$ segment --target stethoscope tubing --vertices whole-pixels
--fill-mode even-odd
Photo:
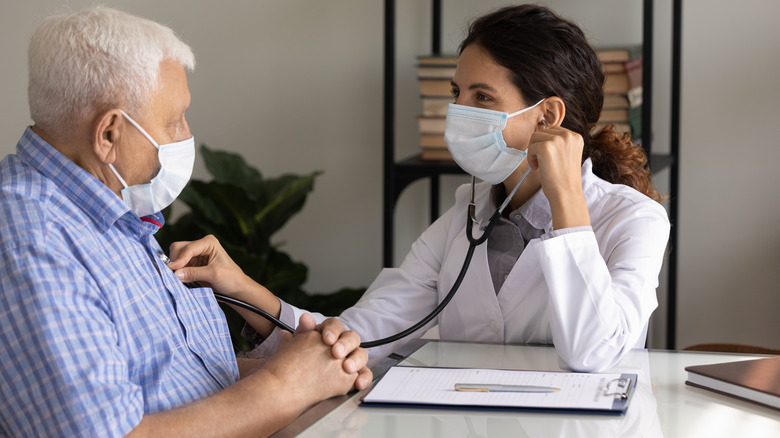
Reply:
[[[214,293],[215,300],[228,304],[238,306],[253,312],[265,318],[281,329],[294,333],[295,329],[291,327],[279,319],[267,312],[257,307],[243,301],[231,297],[216,293]]]

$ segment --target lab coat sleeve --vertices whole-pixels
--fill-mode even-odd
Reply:
[[[281,306],[279,320],[293,328],[296,328],[302,314],[307,313],[313,316],[317,324],[323,322],[327,317],[321,314],[306,311],[291,305],[280,299],[279,299]],[[248,353],[248,357],[253,358],[267,358],[274,354],[278,348],[281,341],[281,337],[284,330],[276,326],[269,336]]]
[[[344,311],[340,317],[346,326],[360,334],[362,341],[371,341],[393,335],[412,326],[429,314],[438,305],[438,277],[447,244],[447,236],[454,210],[454,206],[433,223],[413,244],[411,250],[398,268],[389,268],[383,269],[364,295],[354,306]],[[369,348],[369,364],[373,364],[410,340],[418,338],[437,323],[438,319],[434,318],[431,322],[407,337],[386,345]]]
[[[347,329],[353,330],[359,334],[362,342],[375,340],[393,335],[414,325],[432,311],[438,303],[437,283],[441,262],[445,249],[452,210],[448,211],[429,227],[415,242],[399,268],[384,268],[356,305],[346,310],[338,317]],[[419,337],[436,324],[436,318],[424,327],[407,337],[392,343],[368,349],[370,365],[374,364],[408,341]],[[312,314],[318,324],[328,318],[324,315],[297,308],[281,300],[280,320],[293,327],[297,327],[300,316],[304,313]],[[267,338],[250,353],[251,358],[269,357],[278,348],[281,332],[277,327]]]
[[[576,371],[591,372],[605,369],[614,365],[632,348],[643,345],[649,317],[658,304],[655,291],[669,233],[669,223],[665,211],[659,204],[649,200],[641,205],[625,199],[622,204],[610,206],[616,210],[602,223],[594,224],[593,231],[578,231],[543,240],[537,248],[541,266],[549,292],[549,316],[553,340],[562,366]]]

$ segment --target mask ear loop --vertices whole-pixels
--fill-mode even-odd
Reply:
[[[154,145],[156,149],[160,149],[159,145],[138,123],[123,111],[124,110],[119,109],[122,115],[133,125]]]
[[[468,213],[474,223],[479,223],[475,216],[475,191],[476,177],[472,176],[471,187],[471,195],[470,202],[468,208]]]

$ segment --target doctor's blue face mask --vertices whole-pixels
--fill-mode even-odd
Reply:
[[[497,111],[451,103],[448,107],[444,137],[449,150],[457,164],[466,172],[484,181],[494,184],[498,184],[504,181],[522,162],[528,153],[507,146],[502,134],[508,119],[531,110],[545,100],[543,99],[533,105],[510,114],[505,112]]]

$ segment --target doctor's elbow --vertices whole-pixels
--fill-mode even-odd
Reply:
[[[559,366],[564,369],[568,369],[574,372],[591,373],[596,372],[600,372],[613,366],[619,361],[622,355],[608,355],[600,354],[596,351],[582,352],[567,352],[558,350],[558,358]]]
[[[599,372],[608,367],[596,363],[591,363],[587,361],[579,360],[581,361],[573,361],[559,356],[559,365],[561,368],[570,370],[574,372],[585,373],[590,373]]]

